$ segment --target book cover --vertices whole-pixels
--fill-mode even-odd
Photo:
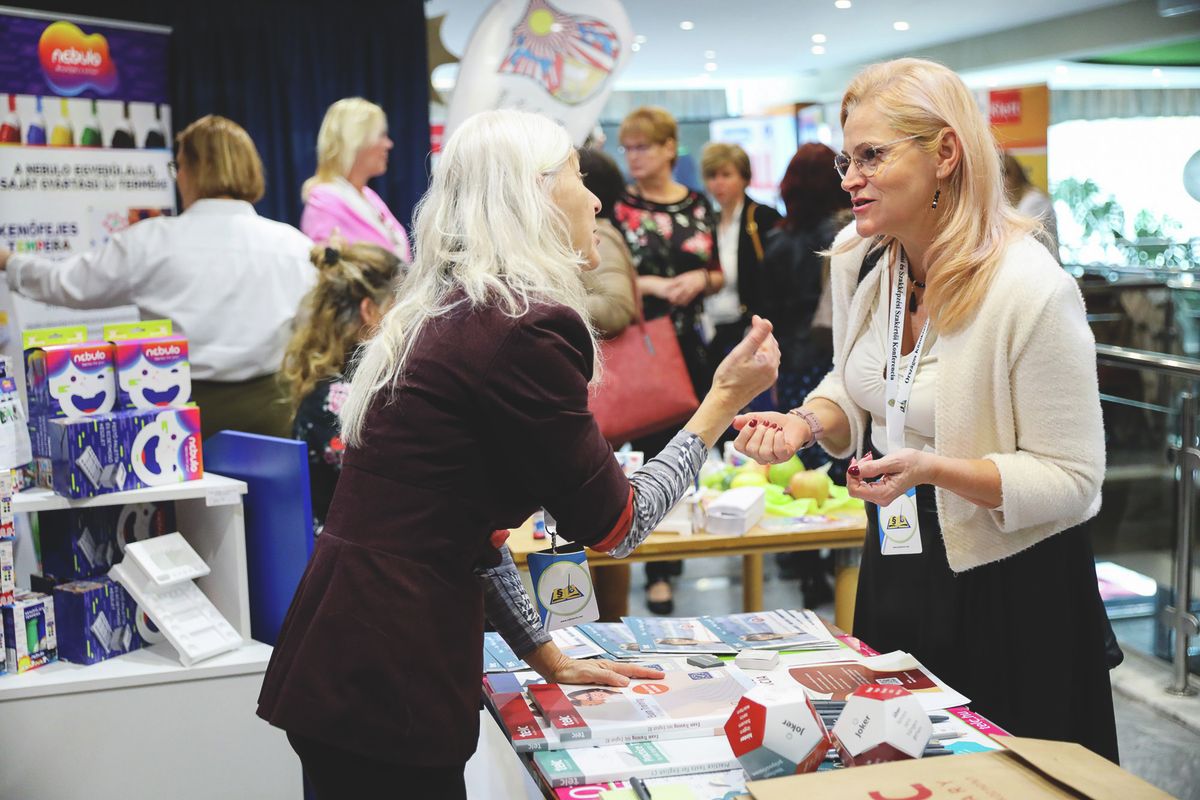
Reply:
[[[737,649],[752,648],[777,649],[829,649],[837,646],[836,641],[827,632],[823,635],[816,633],[798,618],[782,610],[701,617],[702,622],[725,643]]]
[[[731,770],[740,766],[725,737],[721,735],[675,741],[637,742],[567,751],[539,752],[533,754],[534,766],[551,789],[637,777],[643,779]]]
[[[625,623],[611,623],[597,622],[580,625],[578,629],[606,651],[610,658],[621,659],[631,659],[641,656],[640,648],[634,635]]]
[[[556,684],[532,685],[526,688],[534,706],[557,733],[562,742],[579,741],[599,743],[660,737],[666,735],[691,736],[708,736],[720,731],[743,693],[752,685],[751,679],[735,666],[727,666],[705,671],[697,668],[666,670],[662,679],[633,680],[627,687],[589,686],[571,686]]]
[[[696,617],[663,618],[659,617],[623,617],[622,621],[626,624],[638,643],[642,653],[667,653],[690,654],[704,653],[719,654],[734,654],[737,649],[723,642]]]

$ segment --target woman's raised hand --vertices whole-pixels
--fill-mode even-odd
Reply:
[[[773,327],[769,321],[755,315],[750,329],[745,337],[725,358],[717,368],[713,380],[712,391],[721,392],[734,400],[737,407],[745,406],[756,396],[774,384],[777,378],[780,361],[780,352],[777,342],[771,333]]]
[[[761,464],[775,464],[787,461],[813,437],[808,423],[798,416],[776,412],[757,412],[737,416],[733,421],[733,427],[740,432],[734,443],[736,449]]]

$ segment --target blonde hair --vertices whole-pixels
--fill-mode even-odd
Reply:
[[[550,196],[561,169],[573,163],[574,150],[565,129],[547,118],[524,111],[496,110],[478,113],[464,121],[445,144],[430,187],[418,205],[414,218],[416,250],[400,297],[384,317],[376,334],[357,354],[351,390],[341,413],[343,440],[351,446],[363,443],[365,418],[380,391],[393,391],[404,383],[406,365],[427,323],[464,306],[498,305],[509,317],[522,317],[535,302],[564,305],[577,313],[595,341],[586,310],[586,292],[579,272],[587,257],[571,247],[568,222]]]
[[[191,185],[198,199],[228,197],[255,203],[264,196],[264,180],[261,160],[253,142],[244,129],[232,120],[216,115],[206,115],[190,124],[176,135],[178,158],[187,165]]]
[[[718,142],[710,142],[703,148],[701,156],[701,176],[706,180],[710,178],[721,168],[727,165],[732,166],[748,184],[752,178],[750,160],[745,150],[738,145]]]
[[[870,103],[898,134],[917,137],[913,144],[929,153],[937,152],[945,128],[953,130],[961,145],[961,157],[953,172],[939,184],[937,232],[926,253],[928,282],[926,300],[931,316],[943,331],[951,331],[964,324],[982,301],[1008,245],[1034,228],[1033,221],[1016,213],[1005,201],[999,147],[970,90],[952,70],[934,62],[910,57],[867,66],[851,82],[842,100],[841,117],[843,128],[850,113],[863,103]],[[883,235],[874,244],[874,248],[888,248],[895,257],[901,245],[893,236]],[[836,250],[844,253],[862,240],[852,238]]]
[[[340,99],[331,105],[324,116],[317,138],[317,166],[315,174],[303,183],[301,197],[306,200],[312,188],[319,183],[326,183],[347,175],[352,167],[359,151],[368,143],[387,129],[386,115],[380,106],[359,97]]]
[[[293,412],[321,380],[342,374],[347,358],[359,341],[363,326],[360,309],[363,299],[370,299],[383,311],[394,294],[397,278],[401,273],[402,261],[391,251],[373,244],[359,243],[340,250],[334,247],[313,247],[309,258],[318,270],[318,281],[303,300],[299,317],[303,321],[292,335],[283,358],[282,373],[289,386]]]
[[[672,139],[678,144],[678,126],[676,120],[667,110],[660,107],[642,106],[629,113],[623,120],[619,129],[618,140],[623,143],[629,136],[639,136],[654,144],[661,145]],[[671,164],[673,167],[678,157],[677,153],[672,155]]]

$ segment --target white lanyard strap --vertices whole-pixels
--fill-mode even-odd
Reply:
[[[902,379],[897,375],[905,321],[906,290],[908,266],[906,259],[902,254],[898,264],[890,331],[891,339],[886,381],[886,417],[888,450],[890,454],[904,447],[904,434],[909,402],[925,339],[929,329],[929,320],[927,319],[918,337],[911,355],[910,362]]]

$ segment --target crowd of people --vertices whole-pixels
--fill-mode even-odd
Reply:
[[[382,108],[358,97],[335,102],[322,123],[299,230],[255,215],[263,187],[261,163],[247,133],[227,118],[205,116],[178,134],[176,164],[183,213],[138,223],[98,250],[55,262],[0,251],[10,288],[34,299],[81,308],[131,303],[146,317],[171,318],[191,342],[194,385],[207,435],[222,428],[295,436],[308,444],[317,544],[279,638],[260,698],[259,714],[286,731],[320,797],[376,785],[403,765],[407,784],[443,797],[462,797],[462,766],[475,747],[480,644],[485,616],[531,666],[555,681],[618,684],[657,672],[630,664],[567,659],[541,629],[504,542],[504,532],[543,506],[571,540],[620,556],[630,554],[694,482],[710,448],[725,440],[764,465],[800,455],[809,467],[839,459],[851,494],[870,504],[853,632],[878,648],[910,651],[1012,733],[1078,741],[1115,760],[1116,744],[1105,657],[1107,624],[1098,596],[1086,523],[1098,507],[1104,448],[1092,341],[1078,290],[1042,243],[1023,174],[1005,180],[998,148],[970,93],[954,73],[929,61],[903,59],[868,67],[852,81],[842,102],[843,151],[812,142],[797,149],[779,187],[784,213],[750,197],[751,160],[737,144],[711,142],[700,159],[706,193],[674,180],[679,127],[663,108],[638,108],[619,127],[626,172],[600,150],[574,148],[560,125],[530,113],[493,110],[468,119],[449,139],[409,233],[367,183],[386,172],[391,142]],[[700,406],[689,420],[635,440],[647,463],[627,478],[588,409],[589,381],[603,377],[596,346],[636,322],[669,317]],[[656,613],[671,613],[678,561],[647,564],[647,605]],[[881,521],[899,501],[913,504],[917,536],[893,540]],[[807,601],[820,602],[823,578],[819,562],[800,570]],[[1040,653],[1044,660],[1028,666],[994,657],[996,646]],[[628,569],[598,587],[619,605],[628,592]]]

